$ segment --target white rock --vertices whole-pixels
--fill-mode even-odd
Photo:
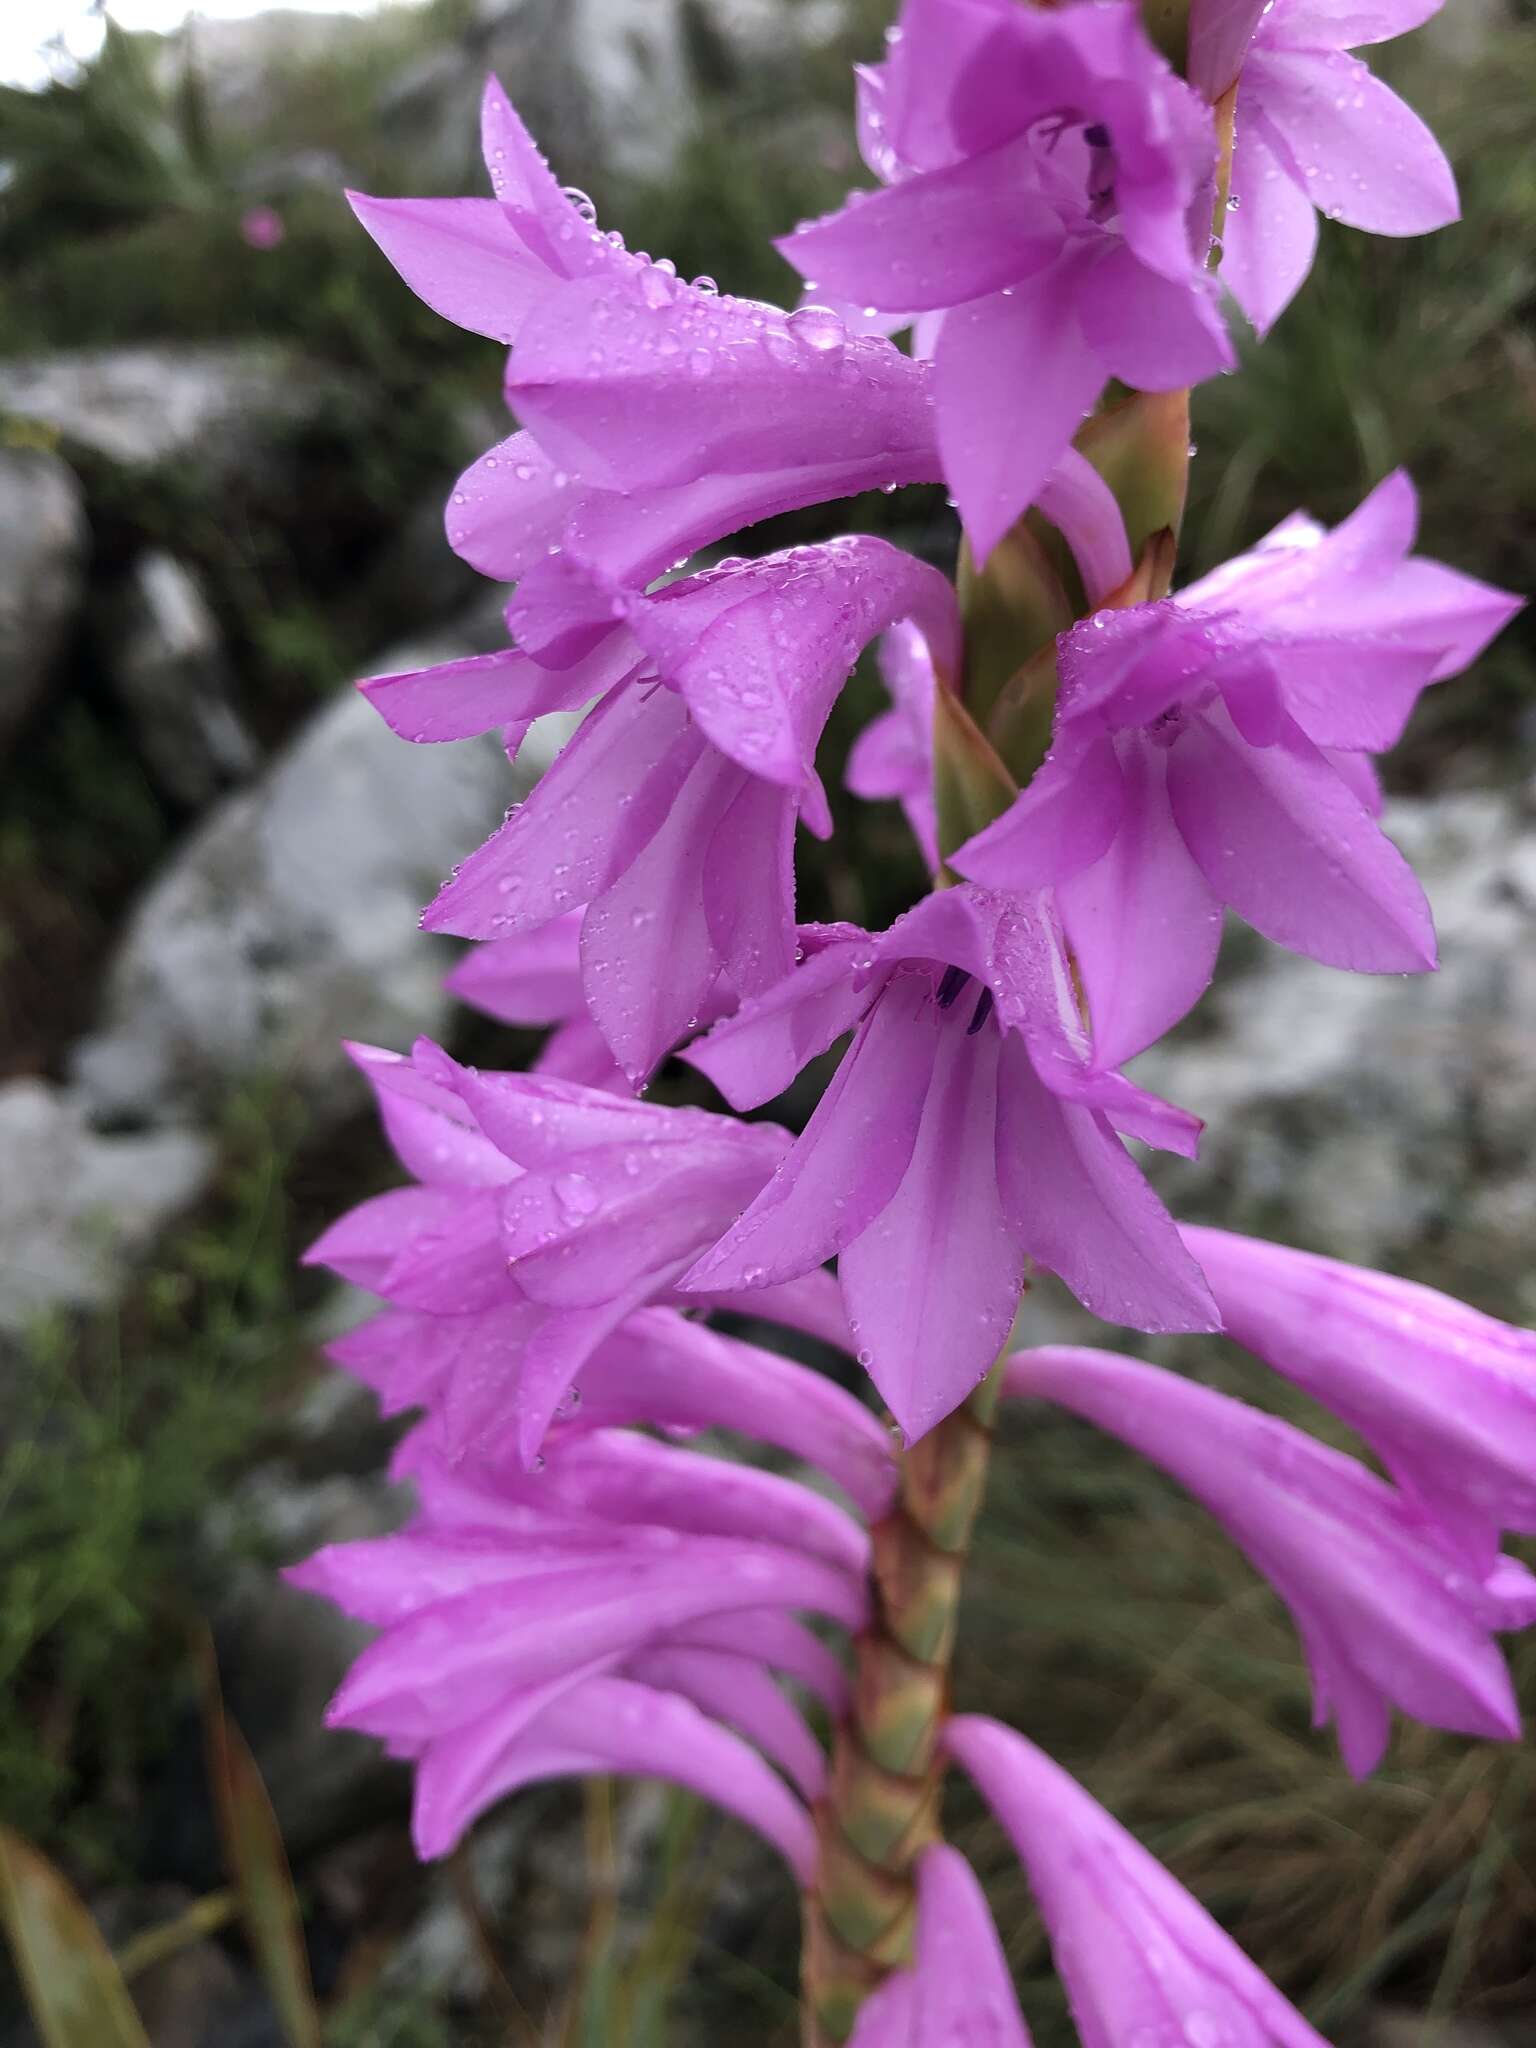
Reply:
[[[1209,998],[1210,1029],[1188,1032],[1136,1063],[1137,1079],[1207,1118],[1201,1163],[1158,1162],[1158,1182],[1182,1214],[1328,1250],[1348,1259],[1404,1267],[1505,1313],[1536,1315],[1536,1272],[1529,1251],[1536,1234],[1536,922],[1536,791],[1455,795],[1393,805],[1385,823],[1419,873],[1435,911],[1442,961],[1439,973],[1408,977],[1354,976],[1263,946]]]
[[[62,644],[79,595],[88,532],[80,490],[71,472],[56,456],[41,449],[0,447],[0,748],[5,744],[41,697]]]
[[[274,1074],[300,1089],[320,1120],[343,1116],[359,1100],[356,1078],[339,1050],[342,1036],[401,1046],[441,1025],[449,1008],[440,983],[455,951],[449,942],[421,935],[418,915],[451,867],[481,843],[546,762],[572,722],[548,719],[530,735],[514,772],[494,738],[447,746],[413,746],[395,737],[359,694],[349,689],[317,713],[258,784],[219,803],[152,884],[133,915],[109,977],[106,1022],[76,1053],[73,1071],[86,1098],[103,1121],[146,1123],[210,1113],[242,1077]],[[394,651],[374,665],[381,670],[419,666],[467,651],[452,643]]]
[[[237,713],[219,626],[194,574],[172,556],[153,549],[136,560],[103,633],[103,664],[114,688],[129,712],[142,753],[155,779],[169,794],[190,807],[200,807],[221,789],[246,778],[256,766],[256,750]]]
[[[124,1267],[145,1251],[162,1225],[197,1194],[212,1171],[212,1148],[200,1136],[182,1131],[105,1137],[90,1129],[84,1104],[69,1093],[34,1079],[19,1079],[0,1086],[0,1332],[16,1335],[34,1318],[53,1309],[96,1309],[114,1298]]]

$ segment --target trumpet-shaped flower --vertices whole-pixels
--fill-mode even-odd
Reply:
[[[768,1286],[811,1271],[835,1253],[853,1342],[910,1440],[956,1407],[987,1370],[1011,1329],[1030,1257],[1054,1271],[1099,1315],[1145,1328],[1213,1329],[1214,1306],[1171,1221],[1124,1150],[1116,1131],[1192,1154],[1199,1123],[1122,1078],[1092,1071],[1060,940],[1045,907],[962,886],[929,898],[880,936],[840,927],[802,933],[807,958],[783,983],[716,1028],[686,1054],[740,1108],[777,1095],[806,1062],[853,1027],[853,1042],[794,1149],[738,1221],[686,1276],[687,1289]]]
[[[579,950],[581,915],[579,910],[515,938],[486,941],[471,947],[445,981],[444,988],[474,1009],[510,1025],[552,1028],[530,1070],[593,1087],[627,1092],[628,1086],[600,1032],[588,1016],[582,990]]]
[[[1502,1529],[1536,1534],[1536,1333],[1516,1329],[1427,1287],[1320,1256],[1212,1229],[1186,1227],[1182,1234],[1209,1281],[1230,1335],[1347,1422],[1375,1449],[1404,1493],[1466,1545],[1485,1571],[1491,1565]]]
[[[1256,548],[1167,600],[1093,615],[1059,640],[1060,690],[1051,755],[1009,811],[955,854],[958,870],[995,888],[1054,888],[1085,987],[1098,1060],[1113,1067],[1154,1041],[1193,1004],[1212,976],[1225,904],[1273,941],[1331,964],[1369,972],[1419,972],[1436,964],[1431,913],[1411,870],[1374,820],[1380,801],[1367,755],[1395,744],[1421,689],[1464,668],[1518,608],[1517,599],[1410,552],[1418,511],[1411,483],[1397,472],[1331,532],[1296,514]]]
[[[306,1255],[434,1326],[418,1364],[444,1439],[460,1449],[513,1428],[524,1460],[531,1460],[586,1359],[631,1311],[660,1298],[757,1194],[791,1144],[788,1134],[769,1124],[746,1125],[702,1112],[656,1107],[541,1075],[477,1073],[421,1040],[410,1060],[368,1047],[353,1051],[377,1095],[387,1135],[418,1183],[363,1203],[331,1227]]]
[[[646,596],[603,587],[569,564],[564,586],[601,592],[605,637],[564,672],[543,667],[518,651],[364,685],[374,704],[406,736],[450,737],[586,702],[600,676],[608,680],[601,699],[530,796],[441,892],[424,919],[428,927],[484,939],[535,931],[584,903],[580,945],[586,1006],[628,1078],[638,1083],[687,1031],[780,979],[794,959],[792,840],[797,816],[824,836],[831,822],[813,758],[824,722],[863,644],[896,619],[915,619],[938,663],[952,672],[959,658],[953,587],[936,571],[877,538],[853,537],[754,561],[730,562]]]
[[[1327,2048],[1322,2039],[1176,1880],[1066,1772],[1019,1734],[985,1717],[965,1715],[950,1720],[944,1739],[950,1754],[967,1772],[1015,1846],[1040,1908],[1083,2048],[1143,2048],[1143,2044],[1178,2043],[1203,2048]]]
[[[1017,1353],[1007,1372],[1008,1392],[1051,1399],[1122,1439],[1173,1476],[1208,1508],[1287,1602],[1312,1669],[1317,1721],[1335,1720],[1345,1764],[1357,1778],[1370,1773],[1386,1749],[1392,1705],[1431,1725],[1480,1736],[1514,1738],[1519,1734],[1518,1708],[1494,1634],[1536,1621],[1536,1579],[1514,1559],[1500,1556],[1478,1568],[1418,1507],[1359,1463],[1284,1422],[1173,1374],[1119,1356],[1066,1346]]]
[[[1019,2012],[1006,1961],[981,1887],[964,1856],[944,1843],[936,1843],[922,1852],[916,1867],[917,1905],[914,1960],[911,1967],[891,1974],[861,2009],[848,2048],[1030,2048],[1030,2037]]]
[[[776,1677],[791,1676],[838,1713],[847,1691],[837,1658],[796,1619],[804,1609],[856,1631],[865,1619],[868,1536],[845,1510],[793,1480],[614,1428],[561,1425],[536,1475],[502,1461],[448,1465],[424,1429],[402,1442],[394,1472],[415,1482],[419,1512],[399,1535],[325,1548],[288,1576],[381,1631],[341,1685],[329,1721],[373,1734],[416,1764],[415,1834],[423,1856],[447,1854],[478,1812],[520,1785],[564,1773],[612,1771],[670,1778],[738,1814],[781,1850],[803,1882],[813,1874],[815,1838],[806,1805],[822,1794],[823,1754]],[[759,1405],[774,1409],[795,1394],[792,1369]],[[821,1408],[833,1398],[863,1417],[854,1400],[822,1381]]]
[[[717,293],[708,280],[683,283],[670,263],[627,251],[619,234],[600,230],[585,194],[559,186],[500,86],[491,80],[482,104],[482,142],[493,198],[395,199],[350,195],[357,216],[413,291],[442,316],[512,347],[506,393],[524,427],[477,461],[458,481],[446,510],[449,541],[474,567],[502,580],[524,579],[568,542],[628,587],[640,588],[676,560],[759,519],[888,484],[936,480],[939,470],[927,369],[881,338],[851,333],[826,309],[790,311]]]
[[[1278,0],[1267,6],[1231,6],[1231,0],[1193,0],[1190,22],[1191,75],[1213,96],[1238,78],[1230,196],[1220,276],[1260,334],[1266,333],[1306,278],[1316,250],[1318,213],[1369,232],[1394,237],[1417,235],[1445,226],[1460,217],[1454,174],[1434,137],[1414,113],[1348,50],[1390,39],[1417,27],[1437,11],[1441,0]],[[1252,39],[1245,49],[1242,29],[1251,25]]]
[[[1231,365],[1232,355],[1206,269],[1216,147],[1211,112],[1153,49],[1131,0],[1081,0],[1045,10],[1002,0],[907,0],[886,66],[863,84],[865,145],[887,189],[853,195],[842,211],[804,226],[779,245],[792,263],[838,298],[892,312],[942,311],[933,346],[934,389],[943,467],[978,555],[984,556],[1037,494],[1110,376],[1153,391],[1189,385]]]

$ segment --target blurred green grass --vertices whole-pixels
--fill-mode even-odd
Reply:
[[[1356,1788],[1308,1724],[1304,1674],[1284,1615],[1208,1519],[1136,1462],[1070,1421],[1014,1417],[1006,1426],[969,1590],[956,1697],[1017,1722],[1082,1774],[1332,2033],[1344,2036],[1379,1996],[1431,2011],[1527,2012],[1535,2007],[1536,1839],[1527,1753],[1402,1731],[1379,1777]],[[255,158],[326,149],[361,183],[392,192],[423,188],[374,109],[399,67],[466,24],[460,0],[436,0],[335,66],[295,66],[239,161],[215,145],[195,72],[158,82],[137,39],[116,36],[79,82],[26,103],[0,94],[11,180],[0,195],[0,350],[254,337],[285,341],[357,379],[364,398],[333,459],[358,546],[312,556],[276,520],[254,542],[172,492],[112,507],[114,529],[173,542],[205,570],[273,739],[371,649],[355,589],[396,520],[455,459],[464,411],[496,401],[497,354],[418,309],[327,188],[284,193],[285,242],[258,256],[237,234]],[[276,1085],[231,1103],[219,1191],[165,1247],[126,1309],[89,1327],[39,1330],[8,1400],[0,1473],[0,1807],[87,1880],[131,1881],[144,1786],[163,1760],[188,1690],[183,1625],[229,1560],[196,1555],[190,1540],[223,1487],[282,1433],[315,1368],[304,1322],[315,1297],[291,1263],[309,1230],[388,1171],[374,1139],[358,1130],[319,1161]],[[1327,228],[1315,277],[1264,348],[1197,399],[1187,573],[1249,542],[1297,503],[1335,519],[1393,463],[1407,462],[1424,492],[1426,549],[1521,590],[1536,567],[1536,363],[1530,326],[1536,258],[1536,160],[1528,149],[1536,28],[1513,22],[1467,64],[1408,51],[1387,66],[1448,143],[1462,179],[1466,225],[1429,241],[1392,244]],[[702,41],[699,114],[668,178],[627,185],[601,164],[555,160],[629,237],[746,294],[783,297],[794,288],[767,237],[836,198],[853,160],[805,148],[807,118],[845,112],[848,55],[874,52],[885,9],[866,3],[812,60],[743,77]],[[648,2048],[676,2026],[763,2047],[793,2040],[794,1901],[739,1885],[745,1838],[679,1798],[615,1933],[592,1946],[567,2038]],[[0,956],[46,948],[59,989],[28,994],[33,1041],[56,1044],[78,1020],[66,962],[99,960],[116,908],[183,827],[126,760],[116,715],[88,679],[29,742],[28,773],[0,837]],[[1532,758],[1536,628],[1522,619],[1472,676],[1431,697],[1391,772],[1412,788],[1515,773]],[[884,920],[920,880],[895,812],[835,797],[838,838],[802,852],[806,912]],[[1069,2040],[1039,1936],[999,1838],[956,1793],[955,1827],[990,1881],[1040,2048]],[[415,2048],[506,2035],[493,2018],[363,1984],[334,2013],[337,2048]],[[829,532],[840,517],[937,546],[937,494],[907,493],[775,524],[774,542]],[[862,671],[829,736],[828,782],[878,692]],[[562,2009],[563,1993],[525,1980],[518,1996]],[[1518,1654],[1524,1697],[1536,1704],[1536,1655]],[[1248,1366],[1243,1392],[1279,1400]]]

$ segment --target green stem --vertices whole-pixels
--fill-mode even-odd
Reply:
[[[966,1403],[904,1454],[899,1498],[872,1533],[874,1610],[869,1628],[857,1643],[853,1703],[836,1736],[829,1787],[818,1814],[821,1855],[817,1888],[805,1898],[802,1970],[804,2048],[830,2048],[847,2040],[864,1997],[910,1956],[914,1901],[912,1868],[919,1851],[937,1837],[942,1771],[938,1741],[949,1702],[949,1675],[965,1559],[986,1481],[1000,1380],[995,1369]]]

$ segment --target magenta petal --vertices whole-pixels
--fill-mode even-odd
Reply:
[[[926,370],[881,338],[830,335],[813,320],[707,294],[647,270],[584,278],[559,287],[524,322],[507,385],[508,402],[545,448],[588,485],[631,492],[684,483],[710,473],[765,473],[841,459],[894,457],[932,447]]]
[[[1208,102],[1215,103],[1237,78],[1253,36],[1265,11],[1265,0],[1192,0],[1188,20],[1188,51],[1187,76]]]
[[[1003,1041],[996,1029],[969,1035],[958,1013],[939,1030],[937,1051],[909,1164],[890,1202],[840,1253],[839,1272],[858,1353],[910,1443],[959,1405],[986,1373],[1009,1333],[1023,1288],[1023,1256],[1001,1212],[995,1161],[998,1059]]]
[[[858,305],[908,312],[956,306],[1010,286],[1046,267],[1065,241],[1061,220],[1042,194],[1032,190],[1035,158],[1031,138],[1022,136],[991,151],[906,180],[885,192],[855,194],[856,201],[779,241],[780,252],[816,287]]]
[[[585,220],[557,181],[496,77],[488,77],[481,100],[480,136],[483,156],[497,202],[517,236],[553,278],[629,261]]]
[[[517,1177],[519,1169],[473,1126],[473,1119],[455,1092],[419,1074],[412,1062],[377,1048],[348,1042],[344,1050],[372,1085],[384,1130],[400,1162],[425,1186],[458,1189],[504,1186]]]
[[[628,1663],[629,1676],[653,1688],[682,1695],[715,1720],[737,1730],[779,1766],[808,1803],[820,1799],[826,1784],[826,1758],[802,1717],[758,1662],[744,1655],[670,1645],[648,1651]]]
[[[618,641],[600,650],[601,656],[567,671],[551,671],[512,649],[467,658],[420,671],[368,678],[358,686],[395,733],[414,743],[452,741],[480,734],[507,723],[534,719],[550,712],[580,708],[630,672],[637,662],[633,648]]]
[[[1276,45],[1313,49],[1352,49],[1396,38],[1423,25],[1439,12],[1445,0],[1289,0],[1278,29],[1271,32]]]
[[[425,927],[473,937],[498,937],[537,926],[598,895],[631,862],[663,822],[703,743],[688,727],[686,711],[670,692],[647,693],[622,685],[589,714],[526,801],[486,843],[466,860],[457,876],[435,897],[423,920]]]
[[[855,959],[869,964],[872,943],[863,935],[820,949],[763,994],[744,1002],[735,1014],[716,1025],[706,1037],[688,1046],[681,1056],[710,1079],[736,1110],[754,1108],[783,1092],[805,1066],[856,1024],[871,1002],[868,988],[856,987]]]
[[[953,2043],[962,2048],[1030,2048],[1030,2038],[1018,2009],[1008,1965],[981,1887],[964,1856],[946,1844],[936,1843],[924,1851],[919,1862],[915,1976],[917,1992],[914,2048],[927,2044]]]
[[[558,1024],[582,1012],[579,947],[582,912],[574,911],[530,933],[472,946],[445,981],[445,988],[468,1004],[504,1022],[534,1026]]]
[[[552,287],[549,272],[523,249],[496,201],[476,198],[388,199],[348,191],[347,198],[358,219],[415,294],[441,316],[466,329],[506,343],[513,340],[529,308]]]
[[[910,1162],[937,1043],[936,1016],[925,981],[897,979],[889,985],[861,1028],[786,1162],[741,1218],[687,1274],[687,1289],[713,1291],[790,1279],[819,1265],[858,1235],[891,1200]]]
[[[331,1722],[428,1740],[438,1728],[476,1715],[512,1686],[536,1683],[597,1657],[631,1650],[669,1629],[750,1603],[809,1609],[856,1629],[864,1620],[860,1596],[844,1574],[809,1558],[768,1545],[697,1539],[669,1554],[605,1557],[582,1571],[480,1589],[440,1603],[407,1619],[363,1652],[335,1698]]]
[[[916,2030],[918,2022],[918,1994],[914,1975],[911,1968],[895,1971],[862,2003],[847,2048],[922,2048],[923,2038]]]
[[[1215,1230],[1186,1228],[1182,1234],[1209,1279],[1230,1335],[1351,1425],[1377,1452],[1400,1487],[1468,1545],[1484,1570],[1491,1564],[1501,1527],[1536,1533],[1536,1334],[1511,1327],[1424,1286],[1300,1251]]]
[[[679,690],[712,743],[753,773],[793,788],[813,775],[815,753],[828,712],[865,643],[899,618],[916,618],[941,666],[952,674],[959,665],[959,625],[953,587],[937,570],[879,539],[852,535],[820,546],[793,550],[750,566],[695,578],[633,605],[631,628],[669,682]]]
[[[794,835],[798,806],[793,795],[751,774],[740,779],[736,793],[717,815],[704,857],[702,896],[710,940],[730,993],[714,1008],[698,1010],[697,1022],[709,1023],[737,997],[746,999],[780,983],[795,963],[794,886]]]
[[[888,1978],[861,2008],[848,2048],[968,2048],[1030,2048],[1030,2038],[1019,2011],[1008,1966],[980,1885],[965,1858],[947,1844],[936,1843],[924,1850],[917,1864],[916,1956],[912,1965]]]
[[[697,753],[686,780],[676,790],[654,836],[632,862],[591,904],[582,928],[583,981],[589,1012],[631,1083],[638,1085],[700,1020],[719,975],[721,962],[711,937],[704,901],[705,859],[715,827],[747,780],[745,771],[707,747]]]
[[[1096,1067],[1114,1069],[1155,1042],[1192,1008],[1211,981],[1221,937],[1221,909],[1175,826],[1165,787],[1166,752],[1132,734],[1122,743],[1122,812],[1118,833],[1102,859],[1057,884],[1058,904],[1084,986]]]
[[[802,1884],[813,1882],[816,1862],[816,1832],[806,1808],[745,1742],[709,1719],[684,1698],[616,1677],[590,1677],[565,1692],[521,1730],[482,1780],[475,1801],[477,1811],[520,1786],[553,1776],[611,1773],[660,1778],[688,1788],[746,1822],[782,1853]]]
[[[1004,1040],[998,1092],[997,1179],[1006,1221],[1027,1254],[1058,1274],[1083,1304],[1106,1320],[1148,1330],[1206,1330],[1219,1328],[1219,1316],[1195,1264],[1184,1251],[1173,1222],[1119,1142],[1102,1113],[1061,1101],[1039,1081],[1024,1046],[1012,1035]]]
[[[1330,964],[1368,972],[1420,972],[1435,965],[1436,953],[1430,910],[1411,869],[1336,773],[1298,730],[1274,746],[1255,750],[1241,740],[1219,706],[1189,719],[1169,757],[1169,794],[1180,831],[1214,892],[1270,940]]]
[[[748,1656],[769,1669],[794,1680],[825,1705],[834,1721],[847,1711],[849,1689],[847,1677],[834,1652],[803,1623],[780,1611],[766,1608],[717,1614],[663,1633],[658,1642],[688,1648],[704,1648]]]
[[[611,1657],[517,1691],[465,1725],[457,1726],[428,1742],[417,1764],[412,1811],[412,1837],[418,1857],[432,1861],[451,1852],[476,1817],[499,1796],[495,1774],[501,1759],[523,1729],[545,1709],[587,1679],[612,1666]]]
[[[885,1510],[895,1478],[891,1442],[876,1418],[853,1397],[822,1374],[684,1319],[673,1310],[649,1309],[631,1318],[593,1358],[582,1375],[583,1417],[595,1422],[648,1420],[664,1426],[731,1428],[787,1450],[829,1474],[873,1521]]]
[[[570,477],[557,467],[525,431],[510,437],[476,460],[458,479],[445,510],[445,530],[453,550],[480,573],[505,582],[524,575],[558,546],[578,496]]]
[[[1044,764],[1004,815],[959,848],[952,865],[969,878],[992,888],[1028,893],[1081,871],[1104,857],[1120,828],[1127,799],[1120,763],[1111,737],[1070,726],[1059,734]]]
[[[1169,1472],[1212,1512],[1283,1596],[1294,1613],[1316,1675],[1320,1709],[1352,1687],[1366,1687],[1428,1724],[1486,1736],[1513,1736],[1520,1726],[1513,1691],[1492,1633],[1530,1620],[1532,1580],[1514,1560],[1501,1560],[1500,1573],[1513,1570],[1507,1593],[1494,1577],[1468,1570],[1461,1551],[1388,1485],[1359,1463],[1280,1421],[1172,1373],[1105,1353],[1050,1347],[1017,1355],[1009,1368],[1009,1390],[1042,1394],[1120,1437]]]
[[[1416,235],[1436,229],[1460,218],[1454,175],[1439,145],[1418,117],[1359,61],[1340,52],[1265,48],[1253,57],[1248,79],[1268,118],[1302,169],[1308,194],[1323,212],[1352,226],[1390,236]]]
[[[1214,287],[1204,271],[1194,270],[1187,279],[1174,281],[1145,266],[1124,245],[1115,247],[1079,273],[1074,299],[1081,331],[1102,368],[1140,390],[1159,391],[1195,384],[1234,366],[1236,359],[1217,304]]]
[[[525,1499],[547,1498],[552,1508],[605,1522],[663,1525],[686,1533],[759,1539],[801,1549],[859,1577],[868,1565],[868,1537],[848,1513],[798,1481],[730,1460],[668,1446],[625,1429],[582,1430],[571,1442],[563,1442],[554,1468],[524,1483]]]
[[[1318,240],[1317,213],[1285,147],[1267,123],[1257,94],[1240,92],[1231,179],[1232,208],[1223,224],[1223,253],[1218,278],[1228,288],[1259,335],[1265,336],[1310,272]]]
[[[403,1248],[421,1235],[443,1231],[456,1219],[463,1205],[462,1194],[443,1188],[408,1187],[392,1190],[357,1205],[329,1227],[303,1254],[304,1265],[323,1265],[357,1285],[373,1290]]]
[[[1068,1775],[1023,1737],[987,1718],[963,1714],[950,1720],[944,1737],[950,1753],[971,1778],[1017,1849],[1046,1926],[1083,2048],[1131,2048],[1142,2041],[1217,2041],[1247,2048],[1328,2048],[1322,2040],[1172,1876]]]
[[[1069,259],[1004,295],[1000,293],[946,312],[935,355],[939,442],[946,475],[977,556],[982,561],[1035,496],[1064,452],[1104,383],[1104,368],[1085,343],[1073,306],[1078,269]]]

